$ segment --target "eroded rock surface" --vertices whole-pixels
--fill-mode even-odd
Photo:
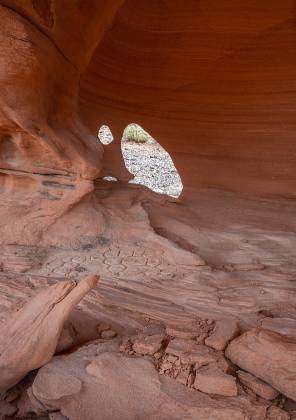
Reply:
[[[95,286],[98,280],[98,276],[90,276],[79,283],[68,281],[58,283],[48,288],[41,292],[21,309],[8,319],[1,325],[0,358],[0,391],[3,392],[19,382],[27,373],[44,365],[49,361],[55,352],[57,345],[64,323],[72,310],[83,297],[87,293]]]
[[[176,339],[170,341],[170,342],[166,349],[166,352],[173,355],[178,356],[183,363],[194,364],[199,367],[210,363],[215,362],[222,358],[222,354],[214,351],[210,348],[206,346],[197,344],[192,340]]]
[[[255,393],[261,397],[267,400],[272,400],[276,398],[279,394],[280,393],[266,383],[246,372],[242,371],[238,371],[237,374],[239,379],[242,384],[249,388]]]
[[[270,330],[294,339],[296,339],[296,319],[288,318],[282,317],[284,318],[274,318],[266,317],[260,322],[260,326],[264,329]]]
[[[296,400],[296,341],[288,338],[277,333],[261,329],[254,329],[243,334],[231,342],[226,350],[226,356],[234,363],[243,369],[251,373],[266,382],[289,398]]]
[[[214,364],[208,364],[210,365],[201,368],[197,371],[193,387],[203,392],[210,394],[214,394],[226,396],[236,396],[238,392],[235,377],[225,374],[219,367]]]
[[[244,419],[246,414],[253,419],[265,418],[266,406],[253,406],[243,397],[218,401],[196,391],[193,393],[168,378],[159,376],[151,360],[140,357],[131,357],[117,352],[118,344],[116,340],[112,342],[96,342],[80,349],[68,356],[60,356],[53,358],[49,364],[40,370],[32,386],[32,393],[36,399],[49,409],[54,410],[60,410],[63,415],[71,419],[98,419],[107,420],[111,418],[118,419],[144,418],[155,419],[181,419],[185,417],[189,419]]]
[[[23,377],[28,371],[48,362],[39,372],[29,391],[31,408],[36,404],[36,413],[54,411],[49,416],[76,419],[119,418],[184,419],[287,419],[284,397],[280,395],[270,402],[261,401],[262,396],[271,396],[258,380],[262,380],[295,401],[295,248],[295,94],[295,4],[290,0],[235,1],[111,0],[70,2],[66,6],[58,0],[2,0],[0,4],[1,31],[0,84],[0,329],[0,387],[4,390]],[[158,196],[141,187],[125,183],[132,177],[124,165],[120,145],[123,128],[132,121],[138,122],[156,138],[171,155],[182,178],[184,193],[179,201]],[[70,315],[71,304],[49,326],[45,318],[57,311],[78,286],[60,301],[55,292],[66,293],[80,278],[90,274],[102,275],[101,288],[94,288]],[[115,141],[107,146],[100,145],[96,132],[103,123],[111,126]],[[17,398],[12,392],[3,396],[2,412],[13,415]],[[223,352],[228,343],[227,354],[235,364],[256,376],[247,382],[225,358]],[[54,293],[35,298],[45,285]],[[119,180],[111,184],[103,180],[103,176],[114,176]],[[39,349],[27,338],[30,333],[43,348]],[[43,315],[31,323],[36,307]],[[30,301],[35,302],[29,311],[20,309]],[[29,352],[32,357],[27,365],[21,357]],[[49,361],[54,351],[65,354]],[[85,347],[79,347],[98,338],[102,340]],[[209,394],[202,393],[193,388],[194,383]],[[238,324],[244,335],[236,338]],[[248,331],[257,326],[264,329]]]
[[[155,334],[151,335],[141,335],[137,337],[133,340],[133,346],[132,344],[133,349],[136,353],[143,354],[152,355],[159,351],[161,349],[165,336],[161,334]]]
[[[217,350],[224,350],[228,343],[239,334],[239,328],[237,322],[234,320],[218,320],[215,325],[215,327],[213,331],[210,335],[205,341],[205,344]]]

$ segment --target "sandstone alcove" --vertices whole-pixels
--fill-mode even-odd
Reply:
[[[98,137],[102,144],[106,145],[110,144],[114,140],[113,137],[112,133],[110,129],[107,125],[102,125],[99,130],[98,135]]]
[[[296,172],[295,111],[296,39],[295,0],[185,0],[87,0],[62,2],[57,0],[0,0],[0,94],[0,417],[84,420],[111,419],[214,419],[287,420],[296,417],[296,286],[296,227],[295,222]],[[164,172],[151,152],[155,144],[122,142],[122,135],[129,122],[135,122],[152,136],[169,155],[180,177],[183,190],[177,201],[175,191],[169,191],[168,174],[158,185],[159,195],[140,184],[135,158],[142,158],[141,146],[146,148],[145,166],[150,188]],[[107,140],[98,140],[98,131],[107,133]],[[124,148],[129,149],[129,164],[125,158]]]

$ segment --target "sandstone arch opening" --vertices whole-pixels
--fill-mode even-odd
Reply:
[[[116,177],[112,176],[105,176],[104,175],[103,180],[111,182],[117,182],[118,180]]]
[[[180,196],[183,188],[181,178],[177,170],[169,153],[148,133],[139,125],[135,123],[131,123],[126,128],[123,133],[121,145],[124,161],[127,169],[135,177],[129,182],[131,183],[144,185],[153,191],[161,194],[165,194],[176,198]]]
[[[98,137],[102,144],[107,145],[111,143],[114,139],[112,132],[109,127],[110,126],[104,125],[102,125],[99,130],[98,133]]]

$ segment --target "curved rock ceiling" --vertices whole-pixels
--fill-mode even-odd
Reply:
[[[23,133],[19,144],[24,156],[29,148],[34,150],[18,166],[37,171],[53,168],[83,174],[89,179],[97,176],[102,163],[104,172],[128,179],[121,156],[119,140],[124,127],[132,121],[136,121],[149,131],[170,152],[182,177],[186,190],[196,187],[206,187],[261,194],[275,194],[294,197],[295,173],[295,34],[295,0],[268,0],[245,2],[241,0],[202,0],[172,1],[146,0],[78,1],[65,4],[55,1],[1,0],[2,32],[1,82],[2,88],[1,125],[5,135],[12,128]],[[104,162],[101,163],[102,149],[79,121],[77,112],[95,136],[101,124],[110,124],[118,142],[105,149]],[[42,146],[33,139],[43,138]],[[47,148],[46,154],[54,164],[49,163],[44,153]]]
[[[100,125],[106,122],[119,137],[128,122],[136,121],[151,133],[171,154],[182,177],[185,187],[207,187],[247,192],[293,196],[296,178],[295,163],[296,144],[294,140],[296,127],[295,112],[296,101],[295,92],[295,1],[287,0],[279,2],[275,0],[249,1],[247,5],[243,0],[224,0],[150,1],[128,0],[123,3],[94,53],[89,65],[82,75],[79,92],[81,116],[95,133]]]

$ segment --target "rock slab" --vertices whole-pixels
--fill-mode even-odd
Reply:
[[[234,320],[218,320],[215,325],[215,327],[211,335],[205,340],[205,344],[217,350],[224,350],[228,343],[239,334],[239,328],[237,322]]]
[[[225,396],[236,396],[238,391],[237,389],[236,380],[233,376],[226,374],[214,364],[212,364],[201,368],[196,374],[195,380],[193,386],[196,389],[209,394],[215,394]]]
[[[254,376],[246,372],[242,371],[238,371],[237,374],[239,379],[241,383],[251,390],[256,394],[261,397],[267,400],[272,400],[276,398],[279,394],[280,393],[266,383],[262,381]]]
[[[266,382],[292,400],[296,400],[296,344],[295,340],[290,339],[277,333],[261,329],[253,329],[243,334],[231,342],[226,349],[226,356],[235,364]]]
[[[156,334],[152,335],[140,335],[136,337],[133,341],[133,349],[136,353],[143,354],[152,355],[158,351],[159,351],[162,345],[162,343],[165,337],[161,334]]]
[[[220,357],[214,351],[214,350],[206,346],[197,344],[192,340],[187,340],[176,338],[170,342],[166,349],[166,353],[171,354],[180,358],[181,362],[185,364],[197,364],[197,368],[208,364],[216,361]]]
[[[55,411],[72,420],[128,420],[132,419],[167,420],[197,420],[243,420],[247,418],[258,420],[265,418],[267,405],[252,405],[249,400],[242,396],[218,400],[212,398],[208,395],[198,392],[193,392],[170,378],[159,376],[151,360],[144,357],[131,357],[118,352],[116,339],[103,342],[98,341],[82,347],[68,355],[54,357],[48,364],[39,370],[31,389],[30,399],[32,395],[44,406],[52,411]]]

